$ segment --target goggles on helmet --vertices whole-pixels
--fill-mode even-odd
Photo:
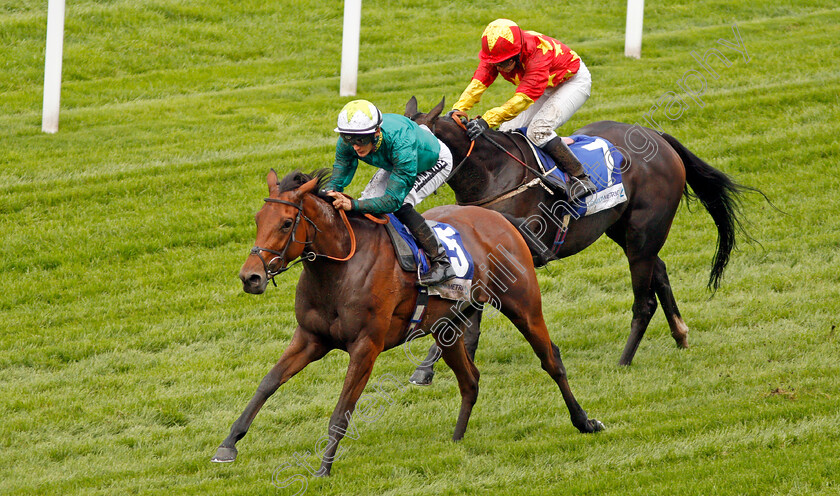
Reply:
[[[354,145],[365,146],[370,144],[374,142],[376,138],[376,134],[353,134],[341,133],[340,135],[343,142],[349,145]]]
[[[511,64],[515,64],[518,60],[518,55],[509,58],[501,61],[492,64],[498,68],[505,67]]]

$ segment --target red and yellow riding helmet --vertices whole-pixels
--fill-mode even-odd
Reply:
[[[521,30],[515,22],[507,19],[496,19],[487,26],[484,31],[481,38],[482,46],[480,54],[480,59],[491,64],[502,62],[519,54],[522,47],[522,35]]]

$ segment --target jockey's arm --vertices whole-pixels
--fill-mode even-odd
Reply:
[[[534,100],[522,93],[517,92],[515,95],[502,105],[486,111],[482,117],[491,128],[499,126],[502,123],[511,120],[534,103]]]
[[[453,109],[465,112],[472,108],[477,103],[480,101],[481,96],[487,88],[479,79],[473,79],[462,93],[458,101],[453,105]]]
[[[383,196],[360,200],[353,200],[353,210],[357,210],[363,213],[380,214],[392,213],[402,206],[406,197],[413,187],[418,175],[418,155],[413,143],[406,143],[402,145],[396,145],[391,156],[393,167]]]
[[[336,147],[335,161],[333,165],[331,177],[324,189],[341,192],[350,184],[355,174],[358,164],[358,160],[353,152],[351,147],[340,142],[340,140]]]
[[[482,95],[490,85],[494,82],[498,75],[498,70],[491,64],[481,62],[474,73],[472,80],[467,87],[462,93],[458,101],[453,105],[453,109],[465,112],[472,108],[476,104],[480,101]]]

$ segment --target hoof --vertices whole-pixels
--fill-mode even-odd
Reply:
[[[586,433],[593,433],[602,431],[606,428],[603,423],[595,419],[588,419],[587,422],[589,428]]]
[[[431,385],[434,374],[433,370],[429,371],[418,368],[412,375],[409,380],[410,383],[419,386],[426,386]]]
[[[229,448],[220,446],[214,456],[211,460],[211,462],[216,463],[229,463],[234,462],[237,456],[237,452],[236,448]]]

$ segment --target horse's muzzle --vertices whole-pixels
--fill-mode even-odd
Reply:
[[[253,294],[260,294],[264,293],[268,282],[268,278],[264,274],[250,270],[243,269],[239,275],[240,278],[243,284],[243,290],[248,293]]]

